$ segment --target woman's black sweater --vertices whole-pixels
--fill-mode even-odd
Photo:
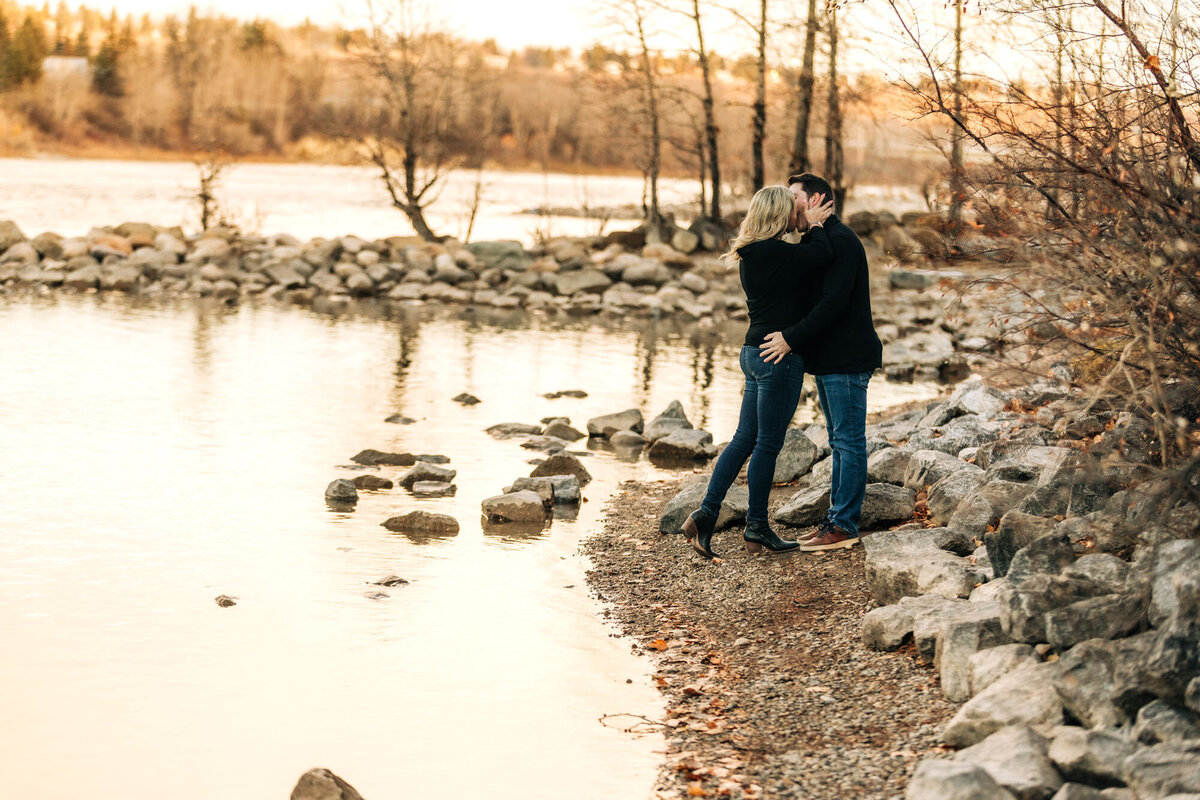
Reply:
[[[833,249],[827,234],[821,227],[814,227],[802,243],[792,244],[779,239],[767,239],[747,244],[739,249],[741,284],[746,295],[750,322],[745,341],[746,346],[759,347],[769,333],[786,330],[800,321],[804,308],[811,307],[813,300],[802,297],[804,293],[812,291],[813,273],[829,266],[833,258]]]

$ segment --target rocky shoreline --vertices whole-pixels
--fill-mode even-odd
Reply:
[[[655,662],[654,680],[666,696],[668,753],[656,786],[657,797],[910,798],[1185,800],[1200,792],[1200,508],[1172,496],[1150,466],[1156,456],[1150,430],[1125,412],[1092,407],[1066,387],[1046,381],[1008,392],[971,380],[946,398],[877,420],[868,429],[870,448],[868,510],[876,519],[862,546],[846,552],[750,557],[739,549],[745,493],[731,492],[714,545],[724,557],[713,563],[698,559],[676,534],[707,476],[681,483],[626,484],[610,504],[606,527],[584,546],[595,565],[588,579],[614,619]],[[819,425],[789,438],[808,465],[793,486],[776,488],[771,509],[783,536],[816,521],[827,506],[828,448]]]
[[[541,315],[619,319],[630,317],[672,318],[704,328],[745,320],[745,306],[737,275],[715,257],[720,241],[711,230],[676,230],[669,243],[647,241],[643,231],[621,231],[602,237],[554,239],[529,250],[516,241],[428,243],[409,236],[370,241],[351,236],[303,241],[291,235],[253,236],[222,227],[187,236],[183,230],[133,222],[90,230],[86,236],[65,237],[47,231],[30,238],[13,222],[0,220],[0,295],[102,292],[149,298],[200,297],[223,303],[274,302],[310,308],[319,313],[341,315],[370,304],[399,309],[430,306],[481,308]],[[1007,324],[996,311],[1020,311],[1026,301],[1016,297],[1004,301],[963,286],[975,276],[996,274],[1003,266],[987,258],[952,270],[920,268],[939,240],[935,222],[919,215],[863,214],[847,220],[863,238],[872,267],[872,299],[890,380],[956,380],[996,355],[1029,340],[1017,321]],[[983,241],[975,248],[981,255],[992,252]]]

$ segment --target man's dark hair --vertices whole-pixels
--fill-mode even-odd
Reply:
[[[800,184],[803,191],[809,195],[818,194],[823,195],[826,201],[833,199],[833,190],[826,180],[812,173],[802,173],[804,174],[790,176],[786,182],[789,187],[795,184]]]

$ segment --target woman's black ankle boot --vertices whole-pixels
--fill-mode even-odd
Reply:
[[[800,542],[781,539],[766,523],[752,523],[747,525],[744,535],[746,551],[753,554],[761,552],[764,547],[774,552],[781,552],[795,549],[800,546]]]
[[[715,530],[716,518],[705,512],[701,509],[694,512],[685,520],[682,527],[685,535],[693,548],[702,555],[708,558],[713,558],[717,555],[711,550],[711,540]]]

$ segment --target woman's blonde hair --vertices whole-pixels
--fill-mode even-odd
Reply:
[[[758,190],[752,198],[748,212],[740,227],[738,234],[731,242],[728,251],[720,257],[729,264],[737,264],[740,260],[739,248],[754,242],[777,237],[786,231],[795,205],[794,196],[788,187],[780,185],[771,185]]]

